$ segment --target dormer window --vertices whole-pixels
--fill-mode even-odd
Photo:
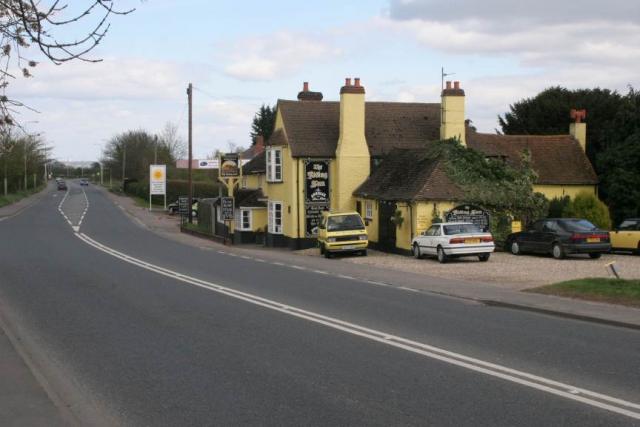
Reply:
[[[268,182],[282,182],[282,148],[278,147],[271,147],[266,149],[266,173]]]

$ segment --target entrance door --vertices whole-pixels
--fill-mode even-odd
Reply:
[[[391,251],[396,249],[396,226],[392,219],[397,209],[395,202],[389,201],[379,201],[379,233],[378,242],[382,249]]]

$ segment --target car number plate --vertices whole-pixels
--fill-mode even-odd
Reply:
[[[465,244],[478,244],[480,243],[480,239],[465,239]]]
[[[600,238],[587,238],[587,243],[598,243],[600,242]]]
[[[355,249],[357,247],[354,245],[346,245],[342,247],[344,248],[343,249],[347,250],[351,249]]]

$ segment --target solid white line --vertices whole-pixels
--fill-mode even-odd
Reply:
[[[622,415],[640,420],[640,413],[632,410],[640,410],[639,404],[577,387],[464,355],[376,330],[312,312],[206,281],[189,276],[137,259],[97,242],[82,232],[75,235],[89,245],[105,253],[147,270],[205,289],[226,295],[253,304],[303,319],[335,329],[447,363],[508,381]]]

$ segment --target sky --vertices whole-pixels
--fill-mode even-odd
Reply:
[[[41,61],[29,79],[19,77],[10,83],[8,94],[39,112],[23,109],[17,118],[29,132],[40,133],[53,148],[52,155],[61,161],[97,161],[107,140],[121,132],[142,129],[152,133],[160,132],[168,122],[178,127],[179,136],[187,140],[187,84],[194,84],[193,146],[195,158],[202,158],[218,149],[226,150],[230,144],[249,146],[252,117],[262,104],[274,105],[278,99],[295,99],[304,81],[309,81],[311,90],[323,92],[325,100],[338,100],[345,77],[361,77],[368,101],[439,102],[442,66],[452,80],[459,80],[466,93],[466,115],[480,131],[496,132],[498,115],[504,114],[511,104],[556,84],[570,88],[608,88],[625,93],[630,86],[640,87],[640,2],[633,0],[583,0],[576,2],[565,0],[510,1],[494,0],[325,0],[321,1],[185,0],[113,0],[121,10],[136,8],[130,15],[112,17],[108,35],[88,57],[103,62],[91,63],[76,61],[57,66],[41,59],[34,49],[23,54]],[[91,16],[83,23],[56,29],[56,36],[67,41],[80,38],[96,16]],[[69,0],[69,15],[84,1]]]

